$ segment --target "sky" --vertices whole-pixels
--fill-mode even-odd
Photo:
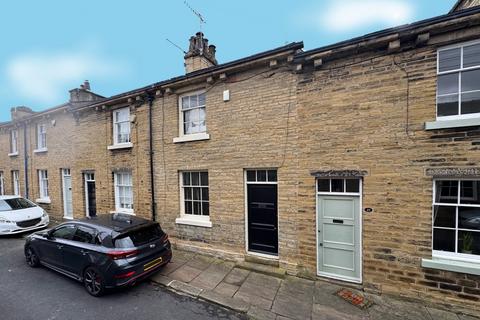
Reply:
[[[304,41],[305,51],[383,29],[417,21],[447,13],[456,1],[452,0],[241,0],[188,0],[187,4],[182,0],[80,0],[76,1],[46,0],[18,0],[1,2],[0,38],[0,122],[10,120],[10,107],[25,105],[37,111],[58,105],[68,101],[68,90],[78,87],[85,79],[90,81],[92,91],[105,96],[110,96],[184,74],[183,52],[165,40],[168,38],[184,50],[188,50],[188,39],[200,29],[199,21],[190,8],[200,12],[206,21],[202,28],[206,38],[217,47],[217,59],[220,64],[297,41]]]

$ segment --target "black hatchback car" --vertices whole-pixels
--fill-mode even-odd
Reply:
[[[83,283],[87,291],[94,296],[101,296],[106,289],[133,285],[140,280],[150,276],[162,266],[168,263],[172,257],[171,245],[168,239],[168,235],[162,231],[160,225],[156,222],[125,214],[112,214],[110,215],[100,215],[94,218],[63,223],[48,231],[34,233],[27,237],[25,245],[25,255],[27,263],[32,267],[44,266],[59,272]]]

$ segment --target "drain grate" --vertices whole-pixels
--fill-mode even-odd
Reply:
[[[366,309],[373,305],[373,302],[368,299],[361,294],[359,293],[354,293],[353,291],[344,288],[335,293],[337,294],[336,295],[355,306],[361,309]]]

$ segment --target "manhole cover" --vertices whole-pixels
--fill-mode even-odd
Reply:
[[[340,290],[335,294],[353,305],[362,309],[366,309],[370,307],[373,303],[373,302],[369,300],[361,294],[360,293],[356,293],[348,289],[342,289]]]

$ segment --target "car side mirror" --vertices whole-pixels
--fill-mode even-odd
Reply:
[[[51,230],[43,234],[43,237],[47,239],[51,239],[53,238],[52,233],[53,235],[53,230]]]

